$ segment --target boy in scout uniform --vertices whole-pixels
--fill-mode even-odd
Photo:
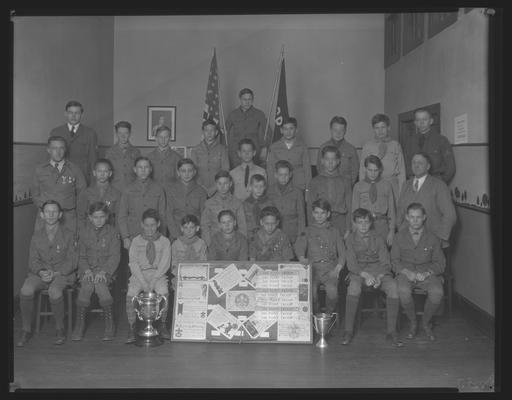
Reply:
[[[247,138],[241,140],[239,143],[239,149],[238,154],[241,160],[241,164],[232,169],[230,173],[233,179],[234,196],[240,200],[243,201],[249,197],[250,193],[250,179],[253,175],[258,174],[266,176],[266,171],[261,167],[254,164],[253,159],[256,153],[255,145],[252,140]]]
[[[386,298],[387,331],[386,340],[396,347],[403,346],[396,331],[396,326],[399,308],[399,303],[397,283],[391,274],[391,266],[388,249],[383,239],[371,229],[372,217],[368,210],[360,208],[355,210],[353,214],[354,232],[350,233],[346,240],[347,260],[349,283],[347,291],[345,314],[345,329],[342,340],[343,346],[348,344],[352,341],[354,321],[360,297],[362,285],[371,286],[385,292]]]
[[[239,232],[246,236],[247,234],[247,228],[244,210],[242,202],[231,194],[230,190],[232,186],[232,178],[229,172],[220,170],[215,177],[217,191],[214,196],[206,200],[201,217],[201,236],[209,246],[211,242],[211,238],[214,233],[219,230],[218,219],[218,215],[220,211],[228,209],[235,213]]]
[[[110,179],[112,175],[112,167],[108,159],[101,158],[96,160],[94,169],[92,173],[94,178],[94,182],[80,193],[77,202],[77,216],[80,227],[86,226],[88,221],[90,205],[97,202],[103,202],[108,208],[108,223],[113,226],[117,226],[117,212],[121,195],[121,192],[110,184]]]
[[[395,200],[391,184],[387,181],[381,178],[381,174],[383,166],[381,161],[376,155],[370,155],[364,161],[366,171],[365,178],[354,185],[352,201],[352,211],[358,208],[363,208],[368,210],[372,213],[374,230],[383,238],[390,248],[392,244],[396,226],[396,219]]]
[[[337,312],[338,296],[338,281],[339,275],[345,263],[345,248],[342,237],[337,228],[333,227],[328,220],[331,213],[331,208],[329,203],[324,199],[316,199],[312,205],[312,212],[313,218],[312,222],[297,239],[294,246],[296,255],[301,263],[306,264],[311,264],[313,275],[312,284],[314,313],[320,312],[318,305],[318,288],[322,283],[325,287],[326,293],[326,313]]]
[[[298,130],[297,125],[297,120],[292,117],[285,119],[280,129],[282,134],[282,138],[270,146],[267,164],[269,184],[273,184],[276,180],[272,170],[278,160],[286,160],[292,165],[293,171],[293,175],[292,180],[293,184],[304,191],[308,186],[312,178],[311,168],[307,146],[296,136]]]
[[[278,228],[280,221],[280,216],[279,211],[276,207],[270,206],[264,208],[260,215],[260,223],[261,227],[253,237],[249,244],[249,257],[250,261],[275,261],[286,262],[291,261],[294,256],[293,250],[290,242],[285,232]]]
[[[191,159],[187,158],[179,159],[177,166],[178,180],[165,187],[167,208],[167,221],[169,232],[169,237],[171,242],[180,236],[180,226],[182,218],[187,215],[193,215],[200,218],[203,207],[207,197],[207,193],[205,189],[195,181],[196,167]]]
[[[88,220],[80,232],[79,245],[78,275],[80,282],[80,286],[76,302],[77,306],[77,317],[72,337],[72,341],[80,341],[83,337],[85,325],[85,317],[87,309],[90,305],[90,300],[93,293],[97,294],[100,304],[104,311],[105,325],[103,340],[108,341],[113,339],[114,331],[112,311],[113,299],[109,290],[109,285],[113,279],[113,276],[119,265],[120,257],[120,238],[117,229],[112,225],[107,223],[109,216],[109,207],[104,202],[94,202],[88,208]]]
[[[246,236],[235,230],[236,226],[236,215],[230,210],[223,210],[218,214],[219,230],[212,235],[210,244],[208,247],[208,261],[213,260],[217,260],[246,261],[248,258],[248,246]]]
[[[209,197],[213,195],[216,189],[215,180],[216,173],[221,170],[229,170],[229,164],[228,151],[225,145],[220,141],[220,137],[218,133],[217,124],[210,119],[203,122],[202,127],[202,141],[196,146],[191,149],[190,157],[194,162],[197,167],[197,182],[207,190]]]
[[[77,219],[76,212],[77,198],[79,194],[86,186],[86,182],[83,174],[79,167],[65,158],[66,148],[66,140],[62,137],[55,136],[49,138],[47,150],[50,156],[50,160],[36,167],[31,190],[33,201],[36,206],[40,209],[47,200],[56,200],[60,205],[62,213],[62,222],[75,236],[77,232]],[[41,212],[36,218],[35,226],[35,230],[39,230],[44,224]]]
[[[289,162],[285,160],[280,160],[275,163],[275,175],[276,182],[268,187],[268,197],[279,211],[280,215],[282,229],[289,239],[291,243],[294,243],[300,233],[304,231],[306,218],[305,215],[304,192],[293,184],[292,180],[293,172],[293,168]]]
[[[412,203],[407,208],[406,219],[408,224],[400,229],[394,239],[391,251],[391,260],[395,274],[397,274],[398,290],[401,304],[410,322],[410,328],[406,338],[411,339],[415,337],[417,328],[416,316],[412,294],[412,289],[418,287],[427,291],[427,298],[425,302],[422,320],[422,326],[429,340],[433,341],[436,339],[430,324],[432,317],[438,309],[443,298],[443,280],[442,275],[445,269],[445,257],[438,237],[428,228],[424,225],[427,215],[424,207],[419,203]]]
[[[136,316],[132,300],[134,296],[137,296],[141,291],[148,292],[154,291],[158,294],[162,296],[168,297],[168,285],[167,272],[170,268],[171,256],[171,247],[169,239],[162,235],[158,230],[160,223],[160,212],[154,209],[146,209],[142,215],[140,224],[142,232],[138,235],[134,237],[129,250],[129,266],[132,273],[129,283],[126,298],[126,311],[129,324],[129,331],[126,343],[131,343],[135,342],[135,326]],[[166,326],[167,311],[167,307],[162,310],[158,330],[160,335],[163,339],[170,340],[171,336]]]
[[[47,200],[42,205],[40,211],[40,217],[44,221],[43,226],[35,231],[30,242],[28,275],[23,284],[20,291],[20,307],[22,322],[22,334],[16,346],[23,347],[30,337],[31,333],[31,324],[33,316],[34,296],[35,292],[44,289],[48,289],[51,308],[54,315],[56,326],[56,339],[54,344],[59,345],[65,343],[64,326],[63,322],[64,316],[64,307],[63,290],[75,282],[75,271],[77,263],[77,251],[74,233],[59,222],[62,217],[61,205],[53,200]]]
[[[260,226],[260,214],[262,209],[273,204],[271,200],[267,196],[265,192],[266,188],[266,181],[264,175],[256,174],[251,177],[249,186],[251,194],[243,203],[247,227],[247,237],[250,241]]]
[[[169,144],[171,133],[170,129],[165,126],[157,128],[156,137],[157,147],[146,156],[151,161],[153,168],[153,180],[157,183],[164,187],[175,181],[177,176],[177,162],[183,157],[172,149]]]
[[[309,186],[308,199],[310,211],[312,212],[311,204],[317,199],[322,198],[328,201],[331,206],[331,224],[338,229],[342,236],[346,237],[350,231],[350,222],[352,195],[351,182],[339,174],[338,167],[340,160],[340,154],[338,148],[334,146],[327,146],[322,149],[322,155],[321,162],[323,167],[322,172],[313,179]],[[312,213],[307,216],[312,218]]]
[[[107,149],[105,157],[111,162],[113,169],[112,185],[121,191],[129,184],[135,180],[136,176],[133,170],[134,161],[141,155],[140,150],[132,145],[130,142],[131,130],[131,124],[126,121],[120,121],[115,124],[115,133],[118,141],[111,147]]]

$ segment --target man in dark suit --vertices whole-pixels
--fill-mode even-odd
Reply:
[[[69,101],[65,107],[66,124],[60,126],[55,128],[50,132],[50,136],[60,136],[67,140],[67,159],[74,163],[80,168],[89,184],[92,178],[91,174],[97,157],[97,134],[93,129],[81,123],[81,119],[84,110],[82,104],[77,101]]]

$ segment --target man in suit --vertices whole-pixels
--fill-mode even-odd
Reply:
[[[406,167],[407,178],[410,178],[413,174],[411,167],[411,161],[414,154],[418,152],[423,152],[429,156],[431,164],[430,174],[441,179],[448,185],[455,174],[455,161],[453,151],[451,145],[446,137],[442,135],[438,130],[431,127],[434,121],[429,111],[421,108],[414,111],[415,119],[416,133],[408,136],[403,144],[403,149]]]
[[[81,119],[84,110],[82,104],[77,101],[69,101],[65,107],[65,116],[67,121],[65,124],[55,128],[51,131],[49,136],[59,136],[64,138],[67,143],[67,159],[75,164],[80,168],[84,175],[88,184],[91,182],[92,174],[97,156],[97,134],[93,129],[81,123]]]

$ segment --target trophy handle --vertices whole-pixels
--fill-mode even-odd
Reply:
[[[133,296],[132,299],[132,304],[136,313],[138,318],[141,320],[143,319],[140,314],[139,311],[139,307],[138,307],[140,304],[138,297],[139,296]],[[137,303],[137,306],[134,304]]]
[[[160,308],[157,318],[158,319],[160,319],[163,311],[167,308],[168,304],[168,300],[166,296],[161,296],[160,301],[161,303],[161,300],[164,300],[164,307]]]
[[[338,313],[334,312],[332,314],[334,317],[331,322],[328,328],[328,330],[329,332],[334,325],[338,317]]]

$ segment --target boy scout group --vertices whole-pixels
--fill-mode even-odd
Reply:
[[[120,289],[117,293],[126,297],[126,313],[129,327],[126,342],[135,342],[135,314],[131,299],[142,291],[154,291],[166,297],[175,286],[175,277],[179,263],[210,260],[299,261],[312,266],[313,311],[336,312],[340,301],[344,306],[344,327],[341,343],[347,346],[353,339],[355,318],[362,289],[383,291],[386,297],[386,340],[395,347],[404,346],[396,329],[400,305],[410,321],[405,337],[412,340],[419,332],[412,290],[418,287],[428,292],[420,325],[428,340],[435,340],[431,322],[443,299],[443,278],[451,230],[455,222],[455,212],[447,184],[455,173],[454,157],[447,139],[432,128],[433,119],[427,110],[419,109],[415,112],[416,131],[402,146],[390,137],[390,119],[384,114],[374,115],[370,122],[376,137],[363,146],[360,161],[354,146],[344,139],[348,125],[345,118],[336,115],[329,123],[331,137],[318,151],[317,176],[312,177],[308,148],[298,136],[298,120],[289,116],[280,127],[281,138],[270,145],[265,145],[265,114],[252,106],[254,95],[249,88],[239,92],[240,107],[230,113],[226,121],[228,147],[221,142],[217,125],[212,119],[202,122],[202,141],[191,150],[190,158],[183,158],[169,147],[171,130],[163,125],[156,129],[156,148],[144,157],[130,142],[131,124],[125,120],[115,124],[116,143],[107,150],[105,158],[97,158],[97,139],[94,131],[80,122],[84,109],[79,102],[71,101],[65,105],[66,124],[53,130],[48,140],[49,161],[36,167],[32,191],[34,203],[39,210],[30,247],[29,271],[20,293],[22,333],[16,346],[23,347],[30,338],[35,291],[47,289],[56,325],[56,346],[65,343],[63,290],[68,287],[77,288],[75,325],[70,339],[80,341],[84,335],[87,309],[95,292],[104,311],[105,327],[103,340],[113,340],[115,332],[112,313],[114,282]],[[162,338],[170,339],[164,310],[158,329]],[[325,304],[321,309],[318,294],[320,286],[325,292]]]

